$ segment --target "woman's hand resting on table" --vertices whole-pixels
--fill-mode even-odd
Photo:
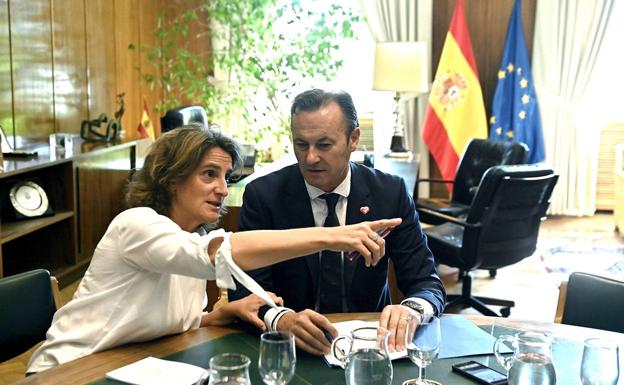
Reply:
[[[265,330],[266,328],[264,321],[258,317],[258,311],[260,307],[266,304],[261,298],[254,294],[252,294],[239,300],[227,303],[221,307],[213,310],[202,317],[201,326],[223,326],[231,323],[237,318],[255,325],[259,330]],[[283,306],[283,299],[271,292],[267,292],[278,306]]]

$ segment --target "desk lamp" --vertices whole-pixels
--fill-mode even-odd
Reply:
[[[390,151],[386,156],[394,158],[412,158],[412,153],[406,149],[404,142],[404,114],[400,102],[428,91],[429,87],[427,74],[428,68],[426,60],[426,44],[422,42],[384,42],[376,44],[373,86],[373,90],[394,91],[394,128]]]

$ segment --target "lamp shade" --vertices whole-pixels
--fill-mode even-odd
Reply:
[[[380,90],[400,92],[416,92],[420,93],[427,92],[429,87],[427,74],[428,68],[426,58],[426,44],[423,42],[385,42],[376,44],[373,86],[373,90]]]

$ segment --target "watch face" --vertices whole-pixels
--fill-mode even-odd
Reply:
[[[13,207],[17,212],[27,217],[34,217],[42,215],[45,213],[49,206],[48,198],[44,190],[37,184],[31,181],[15,183],[12,187],[9,194],[10,200]]]

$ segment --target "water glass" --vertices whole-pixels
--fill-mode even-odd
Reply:
[[[418,379],[409,380],[409,384],[427,385],[431,383],[423,377],[423,372],[425,367],[432,363],[438,354],[441,342],[441,338],[440,321],[438,317],[432,317],[428,320],[419,324],[416,319],[408,319],[405,336],[408,355],[411,361],[419,367],[419,372]]]
[[[262,333],[261,337],[258,366],[260,374],[264,383],[270,385],[280,385],[287,384],[294,376],[296,365],[296,359],[294,335],[292,333],[283,331],[270,331]]]
[[[195,385],[251,385],[249,374],[250,359],[246,355],[231,353],[224,353],[211,358],[209,362],[209,369],[198,381]]]
[[[619,349],[618,345],[608,340],[596,338],[585,339],[581,368],[581,380],[583,385],[614,385],[618,382],[619,376]]]

